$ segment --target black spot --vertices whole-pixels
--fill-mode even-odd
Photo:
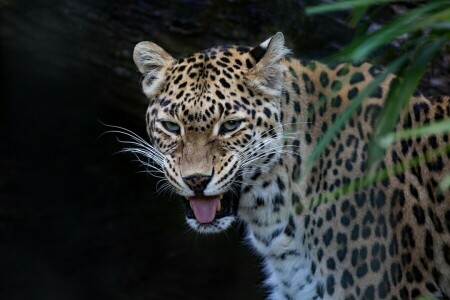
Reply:
[[[366,246],[362,246],[360,250],[359,255],[362,260],[365,260],[367,258],[367,254],[368,254],[367,248]]]
[[[426,115],[429,111],[429,108],[427,104],[423,103],[418,103],[413,106],[414,115],[416,122],[419,122],[421,117],[421,113],[423,110]]]
[[[251,191],[252,190],[252,186],[248,185],[250,186],[245,186],[244,190],[243,188],[243,193],[247,193]]]
[[[311,135],[309,133],[305,133],[305,139],[308,145],[311,144],[312,140]]]
[[[350,84],[356,84],[365,80],[365,78],[363,74],[359,72],[357,72],[353,74],[352,75],[350,79]]]
[[[349,68],[346,66],[342,67],[339,71],[338,69],[337,76],[343,76],[349,73]]]
[[[425,213],[421,207],[416,204],[413,207],[413,213],[416,219],[418,224],[421,225],[425,223]]]
[[[230,88],[230,84],[223,78],[222,78],[219,80],[220,82],[224,88]]]
[[[292,76],[296,78],[297,80],[298,78],[296,71],[292,67],[292,66],[289,66],[289,70]]]
[[[436,136],[434,135],[433,135],[428,138],[428,142],[431,146],[433,149],[437,149],[439,147]]]
[[[370,223],[374,223],[375,219],[371,211],[370,210],[364,215],[363,220],[363,225],[366,225]]]
[[[404,226],[401,232],[401,242],[403,247],[406,248],[411,247],[409,248],[414,248],[415,246],[415,240],[413,236],[413,232],[411,227],[408,224]]]
[[[329,79],[327,73],[323,71],[322,71],[320,75],[320,81],[321,85],[325,88],[328,84],[329,83]]]
[[[309,94],[313,94],[315,92],[315,88],[314,83],[310,80],[309,76],[305,73],[303,73],[302,76],[303,80],[304,80],[306,92]]]
[[[301,109],[299,101],[295,101],[294,104],[294,109],[296,113],[300,113],[301,111]]]
[[[417,266],[413,266],[412,271],[412,273],[414,277],[415,281],[419,283],[422,282],[423,278],[423,276],[419,269],[418,270]]]
[[[333,231],[330,227],[325,234],[323,236],[323,241],[326,246],[328,246],[330,243],[333,237]]]
[[[357,268],[356,273],[357,277],[360,278],[364,277],[367,273],[368,272],[368,268],[367,263],[364,262],[364,263]]]
[[[346,256],[347,252],[347,246],[344,246],[344,247],[338,250],[337,253],[337,257],[341,263],[342,262],[343,262]]]
[[[376,272],[377,271],[380,269],[380,262],[377,258],[373,258],[375,259],[372,259],[370,264],[372,271]]]
[[[448,266],[449,265],[450,267],[450,246],[448,244],[444,244],[442,247],[442,251],[444,255],[444,258]]]
[[[320,248],[317,253],[318,260],[320,263],[323,256],[323,252],[322,248]]]
[[[291,200],[291,201],[293,205],[296,204],[300,203],[300,198],[296,193],[292,193]]]
[[[297,83],[293,82],[292,83],[292,87],[296,94],[299,95],[300,95],[300,89]]]
[[[360,207],[364,206],[364,205],[366,201],[366,195],[363,191],[362,193],[358,193],[356,196],[356,200],[358,207]]]
[[[429,170],[432,171],[437,172],[442,171],[444,167],[444,162],[443,164],[442,157],[440,156],[436,158],[435,159],[435,160],[425,162]]]
[[[161,107],[165,107],[169,105],[171,103],[170,100],[164,99],[160,99],[160,105]]]
[[[374,91],[370,94],[370,97],[375,98],[381,99],[383,96],[383,91],[381,87],[379,86],[377,86]]]
[[[321,298],[323,298],[324,294],[324,289],[323,284],[319,283],[316,286],[316,291],[317,295]]]
[[[265,205],[265,203],[264,199],[263,199],[259,197],[257,197],[256,200],[256,205],[260,207]]]
[[[408,265],[411,261],[411,254],[409,253],[403,253],[401,256],[401,260],[403,265]]]
[[[271,112],[269,108],[265,107],[263,111],[264,113],[267,117],[268,118],[272,117],[271,116]]]
[[[415,299],[421,295],[420,290],[416,288],[414,288],[413,290],[412,288],[411,294],[411,298],[414,299]]]
[[[408,289],[405,287],[403,287],[400,291],[400,295],[401,299],[410,299]]]
[[[339,91],[342,87],[342,82],[337,80],[334,80],[331,85],[332,90],[335,91]]]
[[[334,277],[331,275],[329,275],[327,279],[327,283],[326,284],[327,288],[327,292],[329,295],[333,295],[334,294],[334,290],[335,282]]]
[[[365,291],[362,298],[366,300],[370,300],[375,299],[374,294],[375,296],[375,289],[373,285],[369,285]]]
[[[445,217],[447,229],[450,233],[450,210],[446,210],[448,211],[445,213]]]
[[[352,230],[351,235],[351,239],[354,241],[358,240],[359,236],[359,225],[357,224],[355,224]]]
[[[332,97],[331,103],[333,107],[337,108],[341,105],[342,101],[341,97],[339,95],[337,96],[333,98]]]
[[[401,267],[399,263],[393,263],[390,268],[390,273],[392,281],[394,285],[400,282],[402,278],[402,272]]]
[[[275,207],[275,209],[278,208],[279,210],[279,206],[286,204],[285,203],[284,198],[282,194],[278,194],[274,197],[273,202],[273,203]]]
[[[341,285],[345,290],[348,287],[352,286],[354,284],[354,280],[352,274],[346,269],[345,269],[341,278]]]
[[[216,94],[218,97],[218,98],[222,100],[226,98],[225,97],[219,90],[216,90]]]
[[[304,227],[307,228],[308,228],[310,221],[310,217],[308,214],[305,218],[304,223]]]
[[[378,193],[377,198],[375,200],[376,208],[380,209],[381,208],[385,205],[386,201],[386,197],[385,194],[381,189]]]
[[[428,290],[429,291],[433,294],[434,293],[437,291],[437,287],[433,284],[428,282],[427,284],[426,282],[426,287]]]
[[[330,270],[335,270],[336,266],[335,261],[331,256],[329,259],[328,257],[327,264],[327,268]]]
[[[284,183],[280,177],[277,177],[277,184],[280,191],[286,190],[284,189],[286,188]]]
[[[176,99],[180,99],[183,95],[184,94],[184,90],[182,90],[176,95]]]
[[[442,224],[439,218],[433,211],[429,206],[428,211],[428,213],[436,231],[439,233],[442,233],[444,229]]]
[[[353,88],[350,90],[349,89],[348,95],[347,95],[350,100],[352,100],[354,98],[358,95],[358,90],[359,92],[358,88],[355,87]]]
[[[352,266],[356,266],[358,262],[358,259],[359,253],[358,249],[354,249],[353,251],[352,249],[351,260]]]
[[[292,214],[289,218],[288,223],[284,231],[284,232],[287,236],[294,237],[295,235],[295,228],[296,228]]]
[[[425,242],[425,252],[428,259],[432,260],[434,256],[433,242],[433,239],[431,233],[427,230],[426,229]]]
[[[249,70],[250,69],[254,66],[253,65],[249,59],[246,59],[246,66]]]

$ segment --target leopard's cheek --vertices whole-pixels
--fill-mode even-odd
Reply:
[[[181,178],[182,178],[178,162],[179,160],[176,155],[166,155],[164,160],[163,167],[164,175],[167,180],[175,190],[178,194],[182,194],[182,191],[186,190],[188,188]]]
[[[214,166],[214,175],[208,187],[204,192],[208,194],[220,194],[228,191],[233,184],[240,184],[241,169],[240,156],[234,151],[229,151],[224,155],[216,158]]]

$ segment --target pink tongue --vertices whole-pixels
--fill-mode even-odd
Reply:
[[[203,223],[209,223],[213,221],[215,217],[216,211],[218,204],[219,199],[218,197],[198,198],[194,197],[190,198],[190,205],[194,212],[194,214],[198,222]]]

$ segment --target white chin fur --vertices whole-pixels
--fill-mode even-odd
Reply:
[[[186,222],[191,228],[200,233],[205,234],[209,234],[218,233],[223,231],[230,227],[236,218],[235,216],[227,216],[219,219],[215,219],[212,223],[203,224],[194,219],[186,218]]]

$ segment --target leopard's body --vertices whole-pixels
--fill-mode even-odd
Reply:
[[[369,140],[375,121],[394,76],[390,75],[366,100],[315,162],[309,172],[304,172],[306,163],[316,143],[351,102],[382,70],[368,64],[327,66],[318,62],[305,63],[299,60],[287,58],[282,35],[278,34],[254,49],[236,46],[212,48],[177,61],[156,45],[148,43],[137,45],[135,52],[135,62],[144,74],[143,88],[150,101],[147,118],[149,136],[153,146],[151,155],[157,160],[174,190],[180,195],[194,199],[200,191],[205,202],[238,186],[240,195],[237,216],[246,223],[251,244],[264,259],[270,299],[411,299],[422,295],[446,298],[450,297],[450,194],[438,192],[438,183],[450,172],[448,135],[419,137],[395,143],[387,149],[379,170],[386,175],[366,184],[361,179],[365,175]],[[450,97],[429,100],[417,93],[398,123],[397,129],[407,128],[450,117]],[[231,214],[206,222],[187,217],[188,223],[199,232],[216,232],[227,228],[236,217]],[[410,162],[413,157],[421,157],[418,163]]]

